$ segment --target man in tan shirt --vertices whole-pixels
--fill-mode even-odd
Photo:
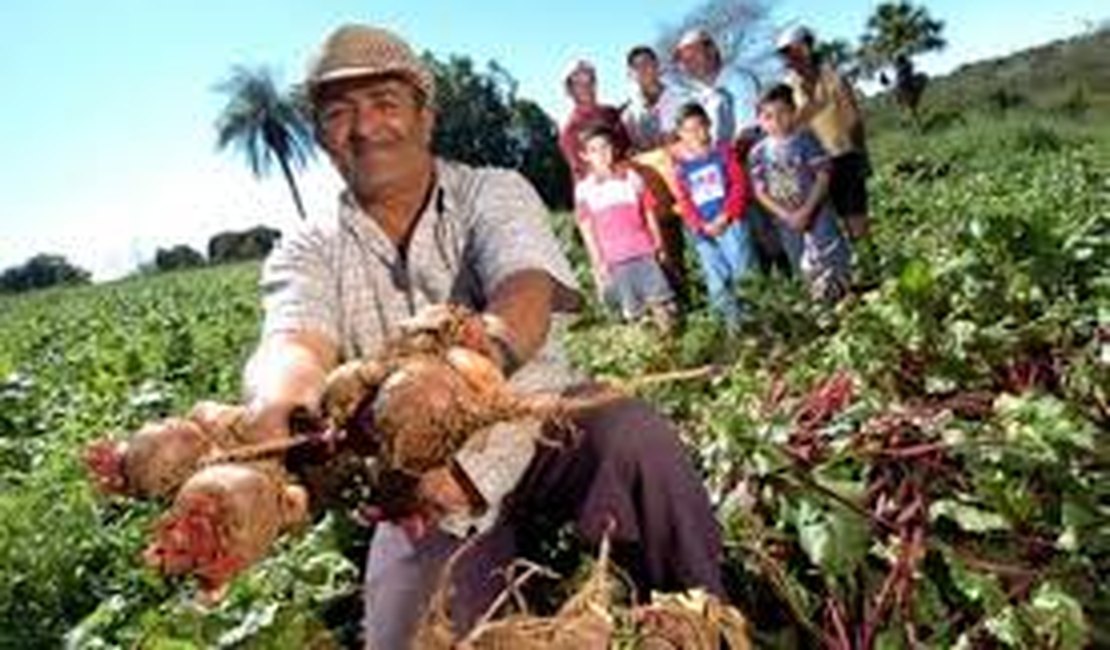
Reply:
[[[853,240],[863,238],[869,230],[867,178],[870,172],[862,114],[853,87],[831,65],[821,60],[814,52],[815,36],[809,29],[800,26],[787,29],[777,40],[778,51],[788,69],[786,83],[794,89],[797,123],[808,126],[833,160],[829,193],[835,210],[844,221],[849,235]]]

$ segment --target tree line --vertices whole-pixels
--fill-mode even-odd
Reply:
[[[220,232],[209,239],[205,254],[188,245],[182,244],[157,249],[152,259],[137,269],[139,273],[165,272],[214,265],[262,259],[270,252],[281,236],[280,231],[264,226],[257,226],[248,230]],[[55,286],[88,284],[91,280],[90,272],[74,264],[62,255],[41,252],[23,263],[9,268],[0,273],[0,294],[18,293]]]

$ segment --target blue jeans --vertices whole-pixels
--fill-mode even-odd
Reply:
[[[738,283],[750,273],[755,263],[749,225],[746,219],[732,224],[720,236],[713,238],[699,234],[693,235],[694,244],[705,278],[711,306],[722,316],[730,330],[738,328],[744,310],[737,296]]]
[[[793,268],[808,285],[812,296],[816,299],[834,302],[841,297],[849,284],[851,251],[847,240],[842,234],[833,213],[827,209],[822,209],[806,233],[798,233],[780,221],[776,221],[781,241]]]

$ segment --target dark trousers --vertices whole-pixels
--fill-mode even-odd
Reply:
[[[559,446],[541,446],[517,490],[508,499],[502,520],[479,538],[468,542],[468,548],[455,562],[452,577],[451,615],[457,632],[469,629],[506,585],[498,569],[507,566],[516,553],[518,523],[535,512],[557,520],[573,521],[586,541],[597,543],[608,529],[613,543],[629,550],[626,567],[642,590],[678,591],[699,586],[722,596],[720,533],[701,480],[690,463],[672,424],[642,401],[624,398],[573,416],[574,440]],[[463,542],[438,531],[392,560],[371,550],[367,596],[368,639],[375,648],[405,647],[401,640],[410,636],[430,593],[434,590],[441,565]],[[378,532],[378,536],[399,534]]]

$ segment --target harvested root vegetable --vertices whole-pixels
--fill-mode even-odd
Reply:
[[[434,305],[422,310],[414,317],[401,325],[401,334],[386,342],[379,353],[369,359],[354,360],[339,367],[330,374],[325,383],[326,388],[322,399],[323,413],[333,428],[342,429],[366,397],[373,394],[382,383],[402,365],[414,357],[428,356],[446,358],[461,372],[481,383],[504,383],[501,372],[489,359],[495,347],[486,331],[482,316],[464,307],[456,305]],[[479,379],[469,371],[485,374],[485,378]]]
[[[139,497],[168,497],[199,468],[203,459],[244,443],[246,408],[206,401],[197,404],[186,418],[170,418],[146,424],[126,441],[99,440],[87,445],[84,455],[85,464],[95,485],[103,492]]]
[[[170,418],[145,425],[127,441],[100,440],[89,445],[85,452],[85,462],[94,482],[101,491],[139,497],[156,497],[169,496],[195,471],[203,457],[215,450],[212,438],[194,421],[178,418]]]
[[[86,446],[83,456],[84,463],[92,481],[98,490],[107,494],[125,494],[127,489],[127,481],[124,466],[124,459],[126,455],[127,446],[125,442],[107,439],[95,440]]]
[[[212,401],[200,401],[190,411],[187,417],[201,427],[208,436],[212,438],[215,444],[223,448],[232,448],[247,441],[246,425],[247,417],[247,408],[237,405],[230,405]]]
[[[345,429],[349,421],[354,417],[365,398],[376,390],[389,374],[390,366],[377,360],[370,360],[357,360],[345,363],[331,372],[325,382],[326,389],[322,398],[322,411],[329,424],[335,429]]]
[[[492,346],[482,315],[460,305],[443,304],[428,306],[402,326],[403,335],[399,345],[393,346],[403,354],[415,352],[441,352],[448,347],[464,347],[488,356]]]
[[[289,484],[276,470],[249,465],[224,464],[206,467],[195,474],[181,487],[171,509],[157,522],[153,541],[143,554],[147,563],[169,575],[196,575],[204,591],[217,591],[236,574],[262,557],[280,533],[304,520],[307,515],[307,495],[301,487]]]
[[[382,457],[386,465],[419,474],[441,465],[459,448],[480,423],[483,412],[482,398],[463,377],[440,357],[413,357],[395,371],[381,386],[373,402],[373,426],[381,432],[383,442]]]
[[[445,361],[466,381],[470,388],[480,395],[486,396],[507,390],[506,380],[500,369],[493,363],[489,357],[464,347],[452,347],[445,352]]]
[[[668,594],[654,594],[650,605],[627,606],[615,600],[616,584],[609,558],[609,545],[606,538],[588,579],[554,616],[543,617],[520,612],[497,618],[497,611],[519,594],[520,581],[510,585],[469,633],[460,637],[453,632],[447,610],[448,577],[458,554],[447,563],[440,584],[418,629],[412,647],[429,650],[606,650],[619,640],[630,642],[628,647],[676,650],[751,650],[747,622],[739,611],[700,590]]]
[[[334,413],[351,413],[340,418],[329,417],[329,427],[346,432],[345,442],[350,448],[367,450],[378,459],[384,468],[417,475],[443,465],[475,436],[482,436],[493,424],[539,420],[569,426],[568,413],[608,402],[622,395],[612,391],[596,391],[588,396],[566,397],[556,394],[521,394],[514,392],[495,364],[486,357],[466,348],[449,347],[436,354],[418,353],[384,362],[376,359],[348,364],[332,376],[336,383],[325,390],[325,404],[345,404]],[[370,385],[367,377],[381,377],[380,384]],[[366,363],[367,371],[360,371],[357,363]],[[361,400],[353,407],[356,397]]]

